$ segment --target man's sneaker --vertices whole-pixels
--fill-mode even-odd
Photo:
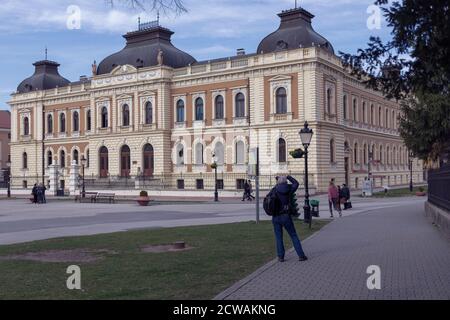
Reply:
[[[307,256],[301,256],[303,257],[299,257],[299,261],[304,261],[308,260]]]
[[[286,260],[284,258],[280,258],[279,256],[278,260],[279,262],[283,262]]]
[[[334,218],[333,214],[332,216],[331,214],[330,218]]]

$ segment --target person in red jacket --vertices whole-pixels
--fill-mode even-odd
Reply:
[[[335,185],[333,180],[331,180],[329,185],[328,192],[328,198],[330,214],[330,217],[333,218],[333,207],[335,211],[338,211],[340,218],[342,215],[342,213],[338,204],[339,198],[339,192],[336,186]]]

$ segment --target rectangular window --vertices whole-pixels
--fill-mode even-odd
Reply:
[[[178,179],[177,182],[177,189],[182,190],[185,188],[184,180],[182,179]]]
[[[26,189],[28,188],[27,181],[25,180],[23,180],[22,185],[23,188]]]
[[[238,190],[242,190],[244,189],[245,179],[237,179],[236,182],[236,189]]]
[[[196,182],[196,189],[199,190],[203,190],[204,188],[204,183],[203,179],[197,179]]]
[[[217,186],[218,190],[223,190],[224,188],[224,183],[223,179],[218,179],[217,182]]]

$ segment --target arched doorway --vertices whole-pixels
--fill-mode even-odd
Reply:
[[[130,149],[127,145],[123,145],[121,149],[120,156],[121,162],[120,160],[121,166],[121,176],[124,177],[129,177],[130,173],[131,164]]]
[[[102,146],[99,152],[100,172],[100,177],[104,178],[108,176],[109,167],[108,150],[105,146]]]
[[[143,152],[143,168],[144,172],[143,172],[145,177],[149,177],[153,176],[154,172],[154,150],[152,145],[147,143],[144,147]]]

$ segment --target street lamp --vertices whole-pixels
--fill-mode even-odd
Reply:
[[[11,163],[9,159],[6,163],[7,169],[8,167],[7,174],[7,197],[10,198],[11,198],[11,182],[10,184],[11,178]]]
[[[84,200],[85,196],[85,166],[87,162],[87,160],[83,154],[80,160],[82,167],[82,197]]]
[[[305,197],[304,212],[305,222],[309,222],[309,228],[311,228],[312,217],[311,216],[311,209],[309,201],[308,177],[308,148],[311,142],[313,134],[313,130],[308,127],[307,121],[305,121],[304,128],[301,129],[299,133],[302,144],[305,148],[304,152],[305,162]]]
[[[212,154],[213,160],[213,162],[211,166],[215,171],[215,188],[214,197],[214,201],[216,202],[220,201],[218,199],[218,188],[217,171],[217,157],[215,153]]]
[[[413,159],[414,155],[412,151],[410,149],[408,156],[409,156],[408,161],[409,159],[410,178],[409,187],[410,192],[414,191],[413,190],[413,186],[412,171],[413,167],[412,162],[413,164]]]

